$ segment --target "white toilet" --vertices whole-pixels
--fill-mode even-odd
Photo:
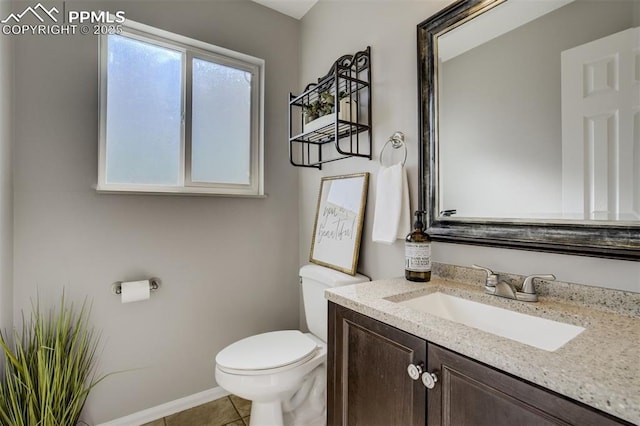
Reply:
[[[367,277],[360,275],[350,276],[334,270],[315,265],[305,265],[300,270],[300,274],[306,319],[310,333],[305,334],[297,330],[274,331],[248,337],[226,347],[216,355],[215,377],[218,385],[229,392],[252,402],[250,426],[278,426],[282,425],[311,426],[326,424],[326,377],[327,303],[323,293],[326,288],[368,281]]]

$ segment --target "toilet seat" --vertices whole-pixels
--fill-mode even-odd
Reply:
[[[236,342],[230,345],[218,353],[216,357],[216,364],[219,369],[230,374],[251,375],[270,374],[290,369],[305,363],[317,355],[319,346],[315,341],[298,330],[283,330],[251,336]]]

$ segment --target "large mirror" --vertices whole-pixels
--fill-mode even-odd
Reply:
[[[434,240],[477,244],[635,260],[640,260],[640,0],[460,0],[418,26],[421,110],[420,207],[427,212],[428,231]]]

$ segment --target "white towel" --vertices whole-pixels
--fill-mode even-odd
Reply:
[[[410,208],[407,177],[402,162],[389,167],[381,166],[378,173],[376,191],[376,200],[372,238],[373,241],[387,244],[391,244],[397,239],[404,239],[411,230],[410,225]]]

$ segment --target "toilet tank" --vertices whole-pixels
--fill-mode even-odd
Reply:
[[[327,341],[327,301],[324,296],[324,290],[328,288],[354,284],[369,281],[368,277],[358,274],[353,276],[331,269],[317,265],[305,265],[300,270],[300,282],[301,280],[305,316],[307,325],[311,333],[325,342]]]

